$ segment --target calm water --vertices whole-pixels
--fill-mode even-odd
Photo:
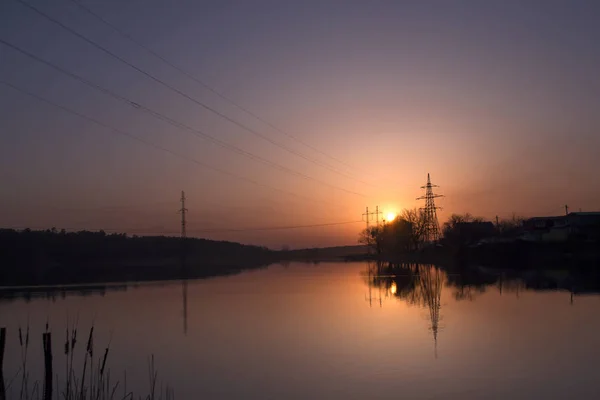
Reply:
[[[378,272],[364,263],[323,263],[318,265],[295,264],[200,281],[157,283],[81,293],[24,299],[19,298],[0,302],[0,326],[7,326],[8,334],[5,374],[7,381],[15,372],[20,359],[17,327],[30,321],[32,338],[29,360],[34,375],[41,372],[41,334],[47,319],[53,331],[55,364],[64,366],[62,351],[67,317],[72,323],[78,315],[80,335],[78,346],[85,346],[86,331],[94,320],[98,355],[111,339],[108,363],[115,381],[127,370],[127,389],[148,390],[147,359],[153,353],[160,380],[174,386],[176,399],[433,399],[533,399],[600,398],[598,351],[600,343],[600,299],[597,295],[573,296],[568,291],[528,290],[529,282],[501,279],[487,271],[478,274],[474,284],[463,285],[469,279],[424,266]]]

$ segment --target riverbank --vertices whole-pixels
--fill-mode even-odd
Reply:
[[[48,231],[32,232],[5,231],[0,231],[0,243],[4,262],[0,262],[0,286],[11,287],[93,284],[107,282],[139,282],[202,278],[235,274],[242,271],[263,268],[274,263],[288,263],[294,261],[317,263],[331,261],[357,262],[376,261],[396,264],[413,263],[444,265],[479,265],[501,269],[540,269],[585,268],[600,269],[600,252],[597,243],[566,242],[562,243],[540,243],[521,241],[481,243],[469,246],[431,246],[411,253],[369,253],[367,246],[346,246],[279,251],[236,243],[165,237],[130,237],[87,232],[68,234]]]
[[[263,247],[244,245],[239,243],[190,238],[186,239],[162,236],[132,237],[122,234],[106,234],[102,232],[69,232],[52,230],[42,231],[25,230],[21,231],[0,229],[0,286],[25,286],[92,283],[114,281],[141,281],[179,279],[187,277],[198,278],[236,273],[241,270],[259,268],[275,261],[275,252]]]
[[[600,248],[597,243],[575,242],[551,243],[542,243],[521,241],[484,243],[468,246],[444,246],[440,245],[413,252],[401,253],[384,253],[378,254],[372,253],[354,254],[343,257],[344,261],[376,261],[396,264],[401,263],[414,263],[456,265],[483,265],[491,268],[502,269],[524,270],[578,268],[593,269],[600,269]]]
[[[247,270],[263,268],[275,261],[274,257],[253,260],[239,261],[226,261],[199,262],[189,261],[183,264],[176,259],[127,261],[83,266],[76,268],[71,266],[57,265],[36,269],[29,274],[11,274],[0,281],[0,286],[14,287],[25,286],[77,285],[107,282],[139,282],[184,279],[194,279],[235,274]]]

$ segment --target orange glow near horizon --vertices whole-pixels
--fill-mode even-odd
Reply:
[[[453,214],[470,214],[487,220],[563,214],[565,203],[573,210],[596,211],[600,204],[599,158],[600,136],[594,130],[600,123],[595,107],[600,101],[595,71],[600,70],[600,48],[573,33],[600,38],[596,5],[572,7],[567,19],[562,6],[545,5],[542,19],[535,4],[498,9],[487,2],[458,6],[442,1],[433,13],[424,2],[382,2],[377,6],[355,0],[351,6],[322,2],[273,2],[225,7],[218,2],[190,2],[163,13],[153,7],[140,16],[137,7],[121,7],[120,2],[102,2],[101,14],[135,22],[135,37],[147,38],[150,48],[162,56],[146,58],[148,50],[118,35],[102,45],[111,53],[126,45],[132,52],[125,63],[61,27],[12,3],[0,1],[0,37],[20,38],[26,25],[32,37],[1,48],[0,74],[8,85],[0,84],[0,228],[90,230],[145,235],[180,235],[180,192],[185,190],[187,236],[230,241],[282,249],[356,245],[369,209],[369,223],[392,222],[405,212],[423,207],[428,174],[435,189],[438,224],[442,225]],[[53,15],[62,21],[74,11],[67,2],[57,2]],[[89,37],[101,37],[108,28],[101,23],[81,27]],[[183,66],[205,85],[189,85],[187,74],[172,68],[172,64]],[[190,40],[208,35],[215,40]],[[553,37],[551,47],[543,39]]]

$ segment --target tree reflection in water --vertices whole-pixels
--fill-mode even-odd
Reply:
[[[363,274],[369,288],[377,288],[383,292],[385,297],[395,297],[411,305],[427,308],[429,312],[430,328],[434,341],[435,350],[437,354],[437,341],[440,328],[441,310],[441,291],[444,286],[456,300],[472,300],[489,290],[496,290],[501,296],[508,295],[519,297],[522,291],[542,291],[565,292],[567,301],[573,304],[575,297],[581,295],[600,295],[600,275],[595,268],[579,269],[575,268],[551,269],[538,268],[524,269],[498,269],[475,266],[470,267],[458,265],[448,266],[436,266],[428,264],[379,262],[369,262],[367,269]]]
[[[371,262],[365,275],[368,286],[382,289],[387,296],[394,296],[412,305],[427,308],[429,313],[430,327],[434,341],[434,352],[437,359],[437,343],[441,313],[441,292],[446,280],[446,273],[440,269],[432,265],[408,263],[395,263]]]

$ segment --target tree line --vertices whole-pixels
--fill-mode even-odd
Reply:
[[[386,254],[411,253],[419,251],[432,244],[426,240],[426,218],[423,210],[415,209],[404,209],[401,214],[391,221],[387,221],[382,225],[365,228],[360,232],[358,242],[366,246],[377,255]],[[515,216],[509,219],[500,220],[495,224],[482,218],[467,214],[452,214],[441,228],[441,236],[438,244],[448,247],[460,247],[491,236],[500,237],[515,237],[521,233],[523,218]]]
[[[261,265],[272,259],[272,252],[264,247],[245,245],[238,243],[203,239],[160,236],[130,236],[126,234],[84,231],[70,232],[54,229],[44,230],[26,230],[0,229],[0,284],[17,283],[44,283],[66,277],[71,281],[77,281],[84,277],[93,275],[99,279],[120,279],[122,275],[128,278],[144,278],[144,274],[158,278],[164,276],[166,270],[179,272],[182,260],[186,260],[190,267],[204,266],[202,273],[219,274],[246,265]]]

